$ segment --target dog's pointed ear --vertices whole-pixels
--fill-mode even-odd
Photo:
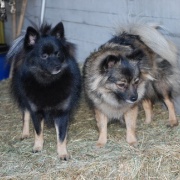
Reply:
[[[135,49],[131,54],[127,55],[127,58],[130,59],[138,60],[141,61],[139,60],[143,60],[141,59],[145,57],[145,53],[140,49]]]
[[[52,28],[51,35],[57,37],[55,38],[60,39],[64,38],[64,27],[62,22],[58,23],[53,29]]]
[[[151,75],[152,74],[146,71],[142,70],[141,71],[142,78],[146,79],[144,80],[148,80],[152,81],[157,80]]]
[[[120,58],[116,56],[112,55],[110,55],[106,57],[103,61],[101,66],[102,68],[102,70],[106,71],[112,68],[118,63],[120,63]]]
[[[26,31],[24,42],[24,45],[25,49],[32,49],[35,44],[36,43],[38,38],[39,38],[39,33],[32,27],[28,27]]]

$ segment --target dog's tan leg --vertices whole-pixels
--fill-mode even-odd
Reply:
[[[29,132],[30,116],[30,114],[28,110],[25,110],[23,116],[23,127],[21,139],[22,140],[29,137],[30,133]]]
[[[135,133],[136,127],[136,123],[138,112],[138,106],[136,106],[134,107],[126,113],[124,115],[125,120],[126,124],[127,133],[126,134],[126,139],[129,144],[135,146],[137,146],[137,141]]]
[[[168,109],[169,113],[169,125],[167,126],[173,127],[178,125],[178,121],[176,117],[174,105],[172,101],[168,98],[166,97],[164,100],[165,103]]]
[[[65,138],[63,142],[60,141],[59,134],[60,133],[59,130],[58,126],[55,124],[57,139],[57,149],[58,157],[62,160],[68,160],[70,157],[67,151],[67,136],[66,134]]]
[[[108,119],[102,112],[97,109],[95,109],[95,116],[97,123],[97,124],[99,131],[99,138],[96,145],[98,147],[102,147],[106,144],[107,140],[107,127]]]
[[[149,100],[144,100],[142,103],[145,113],[146,118],[145,121],[146,124],[150,124],[152,120],[152,102]]]
[[[66,138],[67,140],[66,136],[63,142],[62,142],[58,140],[57,143],[57,149],[58,157],[62,160],[68,160],[70,157],[67,151],[67,142]]]
[[[41,123],[41,130],[39,135],[38,135],[35,130],[35,141],[33,149],[33,152],[38,152],[42,150],[43,148],[44,139],[43,136],[44,120],[42,120]]]

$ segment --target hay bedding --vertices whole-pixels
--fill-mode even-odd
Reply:
[[[31,123],[31,138],[21,141],[20,140],[22,124],[21,119],[21,114],[10,98],[8,90],[9,86],[9,80],[0,82],[0,168],[0,179],[38,179],[74,179],[78,180],[85,179],[126,179],[138,179],[142,180],[149,179],[180,179],[180,126],[176,127],[172,129],[165,126],[168,118],[168,113],[164,110],[162,110],[160,105],[155,105],[154,121],[149,125],[144,124],[144,111],[140,111],[138,119],[137,134],[139,145],[137,148],[130,147],[125,140],[125,129],[120,127],[120,123],[116,122],[109,124],[108,129],[108,142],[105,148],[97,149],[94,146],[98,137],[98,133],[95,120],[92,112],[88,107],[83,98],[82,99],[78,110],[69,128],[68,145],[67,145],[71,158],[68,162],[57,159],[56,148],[56,136],[54,128],[50,129],[45,128],[44,132],[45,142],[43,151],[40,153],[32,153],[32,148],[34,140],[33,128]]]

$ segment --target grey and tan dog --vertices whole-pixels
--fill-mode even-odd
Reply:
[[[178,124],[172,99],[174,95],[178,92],[179,86],[178,78],[179,74],[177,70],[177,50],[173,43],[168,41],[158,30],[158,26],[143,24],[129,24],[131,25],[119,29],[115,36],[93,53],[86,59],[83,70],[84,78],[84,85],[85,93],[93,107],[94,108],[95,116],[99,130],[99,138],[97,142],[97,147],[103,147],[107,141],[107,125],[110,120],[124,118],[126,125],[127,132],[126,139],[129,144],[134,146],[137,145],[137,141],[135,132],[136,128],[136,121],[138,113],[138,104],[142,102],[146,113],[146,121],[148,124],[151,120],[152,114],[152,105],[155,99],[162,100],[168,108],[169,112],[169,122],[170,126],[174,126]]]

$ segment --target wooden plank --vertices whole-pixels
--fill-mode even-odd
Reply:
[[[78,62],[83,63],[85,60],[90,54],[92,52],[99,47],[99,44],[91,43],[83,41],[77,40],[72,39],[71,42],[76,44],[77,50],[76,48],[77,57],[76,55]]]
[[[136,9],[136,14],[138,15],[142,15],[157,18],[177,19],[180,19],[180,14],[179,7],[180,1],[178,0],[173,0],[169,1],[165,0],[158,0],[160,1],[154,0],[150,0],[152,1],[146,0],[135,0],[134,3],[134,9]]]
[[[80,41],[85,41],[93,43],[95,43],[99,44],[105,42],[111,35],[112,30],[111,30],[108,28],[96,26],[91,26],[84,24],[80,24],[68,22],[64,22],[65,30],[68,38],[73,39],[82,40]]]
[[[41,11],[41,7],[39,6],[35,6],[31,8],[29,7],[27,8],[25,16],[27,17],[30,16],[38,16],[40,18]],[[29,1],[28,0],[28,2],[29,2]]]
[[[52,1],[47,1],[46,7],[49,7],[54,8],[59,7],[59,9],[73,9],[85,11],[99,12],[112,13],[121,13],[125,12],[126,9],[127,11],[127,1],[125,0],[89,0],[84,1],[82,0],[75,0],[77,1],[71,0],[66,1],[62,0],[56,0],[55,2],[54,0],[52,4]]]
[[[59,10],[59,11],[55,8],[46,8],[46,10],[45,19],[49,17],[59,17],[60,20],[71,22],[84,24],[91,25],[106,27],[112,27],[119,23],[121,19],[121,23],[125,18],[120,18],[118,14],[109,14],[97,12],[83,11],[74,10],[64,9]]]

